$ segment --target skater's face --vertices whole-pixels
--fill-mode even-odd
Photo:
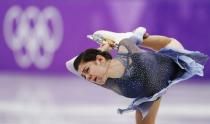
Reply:
[[[83,62],[79,64],[78,70],[79,74],[87,80],[97,84],[104,84],[107,78],[106,75],[108,66],[107,68],[107,62],[108,62],[103,56],[99,55],[97,55],[95,61],[85,62],[83,64]]]

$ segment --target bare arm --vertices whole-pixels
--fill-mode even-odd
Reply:
[[[167,36],[154,35],[150,35],[147,33],[145,33],[144,39],[142,44],[140,44],[144,47],[152,49],[156,51],[158,51],[162,48],[181,49],[185,49],[184,48],[180,42],[173,38],[165,37]],[[142,50],[140,48],[132,42],[129,42],[129,39],[126,39],[120,42],[120,46],[117,52],[126,53],[130,50],[133,50],[130,52],[138,52]],[[106,42],[99,47],[100,50],[109,52],[113,49],[114,45],[114,43],[113,41],[109,41],[108,43]]]
[[[184,49],[184,48],[180,42],[173,38],[166,37],[166,36],[155,35],[151,35],[149,36],[143,40],[142,46],[145,47],[150,48],[157,51],[161,49],[162,48],[167,47],[165,48],[180,49]]]
[[[156,51],[158,51],[162,48],[179,49],[179,50],[184,49],[184,48],[180,42],[173,38],[165,37],[167,36],[154,35],[150,35],[147,33],[145,33],[143,37],[143,41],[141,45],[144,47],[152,49]],[[134,43],[133,42],[129,42],[129,39],[125,39],[125,43],[124,41],[119,42],[123,45],[120,46],[118,51],[120,52],[124,52],[124,53],[129,51],[129,49],[133,51],[130,52],[139,52],[144,51],[138,47],[140,46],[138,46]]]

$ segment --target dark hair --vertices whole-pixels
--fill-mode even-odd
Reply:
[[[87,62],[94,61],[96,60],[96,56],[99,55],[103,55],[101,56],[105,57],[106,60],[112,59],[112,58],[111,54],[105,51],[97,50],[99,49],[90,48],[81,53],[79,55],[75,60],[74,63],[74,67],[77,71],[78,70],[79,64],[82,62]]]

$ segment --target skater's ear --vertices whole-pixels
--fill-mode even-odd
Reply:
[[[96,64],[100,64],[105,62],[106,60],[106,58],[104,56],[100,55],[96,55]]]

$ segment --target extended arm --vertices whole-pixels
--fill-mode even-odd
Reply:
[[[154,35],[150,35],[147,33],[144,34],[147,36],[144,36],[143,41],[141,45],[142,46],[153,50],[158,51],[162,48],[179,49],[179,50],[184,49],[184,48],[180,42],[173,38],[165,37],[167,36]],[[134,42],[133,43],[131,39],[125,39],[120,42],[121,45],[119,49],[119,52],[129,52],[127,51],[134,52],[141,52],[141,50],[144,51],[138,47],[140,46],[137,46]]]
[[[165,47],[165,48],[180,49],[184,49],[184,48],[180,42],[173,38],[171,38],[164,36],[156,35],[152,35],[150,36],[149,36],[143,40],[142,46],[149,48],[150,48],[157,51],[160,50],[160,49]]]
[[[180,42],[173,38],[165,37],[167,36],[154,35],[150,35],[147,33],[145,33],[141,46],[152,49],[156,51],[158,51],[162,48],[180,49],[184,49],[184,48]],[[121,41],[120,42],[118,52],[122,53],[133,52],[139,52],[142,50],[136,44],[133,40],[134,39],[125,39]],[[101,51],[106,51],[110,52],[113,48],[113,46],[106,42],[106,43],[102,45],[97,49],[103,50]]]

